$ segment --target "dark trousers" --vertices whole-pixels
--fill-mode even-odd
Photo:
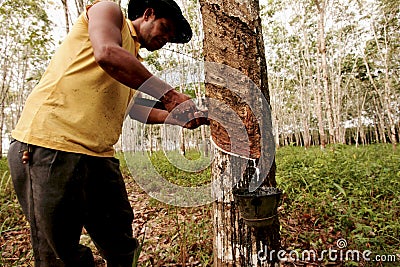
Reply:
[[[22,163],[22,152],[28,149],[28,145],[15,140],[11,145],[8,155],[9,166],[15,190],[24,213],[29,221],[31,229],[31,241],[34,253],[36,267],[90,267],[94,266],[93,256],[90,249],[79,244],[80,236],[83,226],[86,229],[102,256],[106,259],[108,267],[131,267],[134,251],[138,245],[137,239],[133,238],[132,227],[133,213],[128,199],[124,182],[119,167],[119,161],[114,158],[95,157],[79,154],[65,152],[29,145],[30,160],[27,164]]]

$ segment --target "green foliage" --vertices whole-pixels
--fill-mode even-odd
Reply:
[[[184,171],[178,168],[171,164],[169,160],[164,153],[157,152],[152,155],[151,159],[155,166],[157,171],[165,177],[171,182],[178,185],[183,186],[200,186],[209,182],[210,182],[211,177],[209,168],[203,171],[195,172],[190,172]],[[187,151],[185,157],[188,159],[186,168],[190,170],[195,169],[202,165],[207,164],[208,160],[207,158],[200,158],[198,151]],[[170,153],[169,157],[172,162],[176,162],[183,156],[177,151],[174,153]]]
[[[211,178],[210,169],[206,167],[209,165],[209,159],[205,157],[201,157],[200,153],[196,150],[187,150],[185,156],[181,155],[179,151],[170,151],[166,154],[162,151],[153,152],[151,155],[147,153],[144,154],[140,152],[129,155],[125,155],[125,161],[124,165],[129,168],[134,168],[135,173],[133,175],[137,174],[145,177],[147,175],[152,176],[154,170],[160,175],[168,181],[179,186],[192,186],[190,187],[200,186],[209,183]],[[174,166],[184,159],[186,158],[184,169]],[[149,170],[149,162],[154,169]],[[129,162],[128,166],[126,166],[126,162]],[[191,170],[200,170],[198,171],[189,171]],[[162,185],[153,185],[157,187]],[[176,163],[174,165],[170,162]]]
[[[298,147],[285,147],[277,151],[277,164],[278,168],[276,177],[280,187],[286,192],[283,202],[283,220],[298,224],[305,230],[296,234],[290,232],[290,227],[283,227],[282,233],[288,244],[297,244],[303,249],[310,247],[317,249],[327,249],[328,245],[334,245],[337,239],[344,238],[348,241],[348,249],[356,249],[360,251],[370,250],[377,254],[399,253],[399,243],[400,224],[397,219],[400,215],[400,199],[398,192],[400,185],[400,150],[393,151],[390,145],[382,145],[378,144],[358,148],[340,145],[330,147],[324,150],[314,147],[308,150]]]
[[[9,25],[0,32],[1,37],[8,37],[3,44],[10,45],[10,37],[14,38],[15,45],[29,47],[36,52],[31,55],[42,54],[46,54],[52,44],[52,39],[50,35],[52,23],[50,21],[44,8],[44,1],[17,0],[17,1],[6,0],[1,3],[0,10],[0,21],[2,25]]]
[[[148,54],[144,59],[145,62],[151,66],[153,66],[154,67],[156,71],[162,71],[163,69],[163,67],[159,60],[160,60],[160,56],[158,51],[154,51],[154,52]]]
[[[132,267],[136,267],[138,266],[139,256],[140,258],[140,253],[141,253],[144,242],[145,237],[143,234],[143,237],[140,243],[139,242],[139,247],[137,249],[134,254],[133,260]]]
[[[0,198],[3,199],[4,199],[6,195],[11,194],[13,193],[11,189],[12,189],[10,184],[11,182],[10,176],[9,174],[8,167],[7,163],[6,158],[1,158],[0,161]]]

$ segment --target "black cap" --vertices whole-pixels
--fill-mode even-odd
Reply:
[[[172,19],[174,23],[176,30],[174,38],[169,42],[176,43],[186,43],[190,41],[192,37],[192,31],[190,26],[188,22],[183,15],[181,10],[175,1],[171,0],[130,0],[128,6],[128,18],[133,21],[142,16],[147,8],[153,8],[157,17],[163,17]]]

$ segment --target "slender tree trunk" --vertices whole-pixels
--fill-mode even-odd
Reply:
[[[309,148],[311,145],[310,119],[310,109],[311,105],[310,88],[311,90],[311,94],[317,90],[316,87],[315,82],[313,78],[314,74],[308,42],[308,33],[304,21],[301,25],[302,35],[302,39],[304,50],[304,54],[302,54],[302,62],[305,64],[300,64],[303,66],[298,66],[299,71],[303,70],[299,75],[299,79],[303,80],[301,93],[302,95],[301,99],[302,103],[303,115],[304,140],[304,144],[305,148]],[[319,99],[319,106],[317,102],[317,107],[321,108],[321,102]],[[321,117],[321,126],[322,124],[322,115]]]
[[[280,148],[280,129],[281,119],[282,119],[279,115],[283,113],[282,108],[283,108],[280,104],[281,102],[280,95],[279,91],[281,91],[281,84],[284,86],[285,82],[284,78],[281,83],[280,81],[279,77],[277,77],[274,82],[275,94],[271,96],[271,102],[273,102],[276,104],[273,104],[274,108],[273,119],[274,130],[275,144],[276,148]]]
[[[391,49],[388,47],[388,42],[387,38],[386,27],[384,27],[385,53],[381,53],[383,54],[384,70],[385,74],[384,85],[384,92],[385,96],[384,99],[385,105],[385,109],[387,113],[387,117],[388,119],[390,132],[387,134],[389,134],[389,138],[392,144],[393,149],[396,149],[397,144],[396,135],[396,126],[392,109],[391,101],[392,101],[390,96],[393,95],[391,91],[390,78],[390,73],[391,71],[388,63],[389,59],[389,52],[387,52]]]
[[[85,5],[83,0],[75,0],[76,11],[78,15],[82,12],[84,11]]]
[[[3,144],[2,146],[3,140],[3,135],[4,119],[4,109],[2,106],[0,109],[0,159],[2,158],[3,154]]]
[[[185,132],[183,128],[182,128],[180,132],[180,153],[181,155],[185,155],[186,151],[185,140]]]
[[[63,6],[64,12],[65,21],[66,33],[68,33],[70,29],[69,28],[69,10],[67,0],[61,0]]]
[[[368,62],[366,57],[364,56],[363,61],[364,59],[364,64],[366,68],[368,77],[371,84],[374,89],[375,94],[379,97],[373,97],[373,101],[376,112],[376,114],[378,118],[378,124],[377,122],[378,129],[380,134],[379,134],[381,142],[386,143],[386,132],[385,127],[384,112],[384,105],[383,100],[384,102],[384,97],[381,93],[376,84],[372,76]]]
[[[259,17],[259,1],[217,0],[200,0],[204,33],[204,53],[206,61],[226,65],[239,71],[244,75],[248,77],[257,85],[268,100],[267,74],[261,28],[261,21]],[[212,179],[217,182],[213,192],[217,198],[214,204],[213,220],[214,224],[214,266],[257,266],[261,264],[257,253],[265,248],[279,250],[279,222],[276,216],[270,228],[255,229],[247,226],[239,215],[232,193],[227,188],[237,185],[238,180],[248,179],[254,171],[251,166],[252,162],[239,157],[231,156],[220,150],[216,150],[212,168]],[[220,80],[219,84],[206,83],[206,90],[207,96],[228,104],[238,115],[246,127],[249,138],[251,157],[260,158],[258,165],[262,168],[269,164],[262,156],[267,146],[266,142],[267,136],[261,138],[260,131],[264,122],[256,120],[247,102],[240,96],[247,96],[252,104],[259,103],[256,107],[261,110],[266,108],[252,93],[245,79],[238,81],[239,96],[224,86],[230,78],[220,78],[218,71],[223,71],[223,66],[217,70],[211,71],[206,69],[206,79],[213,79]],[[220,123],[213,121],[210,126],[212,138],[221,147],[225,148],[227,133],[222,130]],[[275,177],[274,159],[272,159],[272,167],[262,178],[265,186],[276,186]],[[218,109],[223,112],[222,107],[218,106],[211,109]],[[240,169],[244,162],[247,170]],[[268,121],[270,115],[264,113]],[[270,137],[273,143],[272,133]],[[277,261],[275,256],[272,260]]]
[[[324,123],[323,116],[322,97],[322,90],[320,84],[320,74],[319,63],[317,63],[317,80],[318,82],[316,86],[316,92],[317,90],[316,97],[316,107],[318,126],[320,146],[323,150],[326,146],[325,126]]]
[[[6,97],[8,94],[9,89],[9,85],[7,82],[7,75],[8,73],[7,68],[8,58],[6,57],[3,62],[4,62],[3,68],[2,71],[2,78],[0,92],[1,92],[0,105],[0,158],[2,158],[3,150],[2,142],[3,140],[3,135],[4,123],[5,119],[4,117],[5,115],[4,110],[6,106]]]
[[[320,54],[321,60],[322,78],[322,82],[325,94],[326,114],[328,125],[329,137],[330,143],[335,143],[335,137],[333,120],[332,115],[332,109],[331,104],[329,83],[328,76],[328,70],[326,50],[325,29],[325,18],[326,4],[326,0],[314,0],[318,10],[319,15],[318,24],[318,31],[319,35],[318,40],[318,49]]]
[[[153,125],[149,125],[148,129],[148,133],[149,147],[149,152],[150,156],[152,155],[154,151],[153,144]]]

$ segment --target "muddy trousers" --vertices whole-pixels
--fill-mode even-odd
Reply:
[[[133,255],[138,243],[132,234],[132,227],[133,213],[128,199],[124,182],[119,167],[119,160],[111,158],[94,157],[80,154],[63,152],[25,144],[18,141],[12,141],[8,155],[9,166],[15,190],[24,213],[29,221],[31,229],[31,239],[35,260],[35,267],[94,267],[93,254],[89,248],[79,244],[81,232],[84,226],[102,256],[106,259],[108,267],[131,267]],[[28,163],[22,163],[22,151],[29,151],[30,159]]]

